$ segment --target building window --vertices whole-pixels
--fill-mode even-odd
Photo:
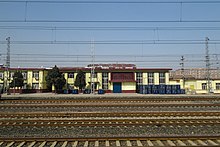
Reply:
[[[216,83],[216,90],[220,90],[220,83]]]
[[[149,85],[153,85],[154,83],[154,73],[148,73],[148,83]]]
[[[97,72],[94,72],[93,76],[91,77],[93,78],[97,78]]]
[[[109,82],[108,77],[108,73],[106,72],[107,73],[102,73],[102,89],[107,90],[108,90],[108,80]]]
[[[25,81],[27,78],[27,72],[22,72],[23,78]]]
[[[159,84],[166,84],[165,79],[165,73],[159,73]]]
[[[39,80],[39,72],[37,71],[38,72],[33,72],[33,78],[36,78],[34,79]]]
[[[140,85],[143,85],[143,73],[141,72],[137,72],[136,75],[136,92],[139,93],[140,91]]]
[[[14,72],[11,72],[10,74],[10,78],[13,78],[14,76]]]
[[[68,78],[74,78],[74,73],[68,73]]]
[[[4,77],[4,73],[2,72],[0,72],[0,79],[3,79]]]
[[[202,83],[202,90],[207,90],[207,84],[206,83]]]
[[[33,83],[32,85],[32,89],[39,89],[39,83]]]
[[[144,84],[143,83],[143,73],[142,72],[138,72],[137,74],[136,72],[136,81],[138,85]]]

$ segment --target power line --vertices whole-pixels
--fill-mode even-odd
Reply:
[[[163,1],[103,1],[99,0],[101,1],[96,0],[90,1],[86,0],[88,1],[78,1],[80,0],[76,1],[77,0],[73,1],[61,1],[55,0],[47,1],[49,0],[43,1],[38,1],[40,0],[36,1],[20,0],[17,1],[13,0],[5,1],[7,0],[3,0],[1,1],[0,2],[1,3],[58,3],[58,4],[62,3],[66,4],[65,3],[69,4],[70,3],[89,4],[87,3],[92,4],[107,4],[111,3],[120,4],[150,4],[148,3],[158,4],[163,3],[168,4],[172,3],[177,4],[182,4],[180,3],[187,4],[193,3],[191,4],[200,3],[220,3],[220,1],[197,1],[193,0],[185,1],[169,1],[171,0]]]
[[[30,20],[26,19],[24,20],[0,20],[1,23],[22,23],[26,22],[31,23],[220,23],[220,20]]]
[[[83,58],[91,58],[91,55],[79,54],[45,54],[47,53],[41,54],[37,53],[37,54],[17,53],[11,53],[11,57],[20,57],[31,58],[35,57],[46,58],[78,58],[76,57]],[[151,54],[143,55],[134,54],[130,55],[118,54],[117,55],[111,54],[103,54],[101,55],[95,55],[95,57],[100,58],[108,58],[112,57],[113,58],[118,57],[123,58],[127,57],[144,58],[162,58],[160,57],[167,58],[175,58],[183,55],[181,54]],[[200,58],[202,59],[204,55],[205,54],[184,54],[185,57]],[[213,56],[216,60],[216,57],[220,56],[220,54],[210,54],[210,56]],[[2,57],[6,56],[6,54],[2,53]]]
[[[205,41],[203,40],[98,40],[100,41],[95,41],[94,44],[101,44],[99,45],[106,44],[116,44],[116,45],[120,44],[124,45],[131,44],[129,45],[144,44],[168,44],[172,45],[179,44],[205,44]],[[45,44],[43,45],[54,44],[85,44],[83,45],[91,44],[91,42],[89,41],[11,41],[11,44],[27,44],[25,45],[31,44],[40,45]],[[210,40],[209,44],[220,44],[220,40]],[[0,41],[0,44],[7,44],[7,42],[5,41]]]
[[[126,26],[116,27],[105,26],[95,27],[64,27],[42,26],[0,26],[0,29],[8,29],[25,30],[69,30],[67,31],[72,30],[184,30],[182,31],[189,30],[220,30],[220,27],[200,27],[202,26],[194,27],[160,27],[144,27],[140,26],[130,27]]]

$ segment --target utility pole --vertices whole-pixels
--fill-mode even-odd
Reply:
[[[94,72],[95,69],[94,65],[95,57],[95,51],[94,40],[91,40],[91,55],[92,61],[91,74],[90,78],[91,86],[91,94],[95,94],[95,85],[93,79],[94,81],[94,77],[95,71]]]
[[[220,73],[219,69],[220,71],[219,65],[220,67],[218,56],[218,54],[215,55],[216,59],[216,61],[217,69],[216,67],[217,71],[217,76],[216,74],[217,78],[218,80],[220,77]]]
[[[10,80],[9,74],[10,76],[9,72],[10,64],[10,37],[8,37],[6,38],[7,44],[7,50],[6,65],[6,73],[7,71],[6,76],[7,74],[6,81],[6,87],[5,85],[6,89],[6,93],[9,94],[9,85],[8,80]]]
[[[211,86],[210,71],[210,61],[209,48],[208,43],[209,39],[207,36],[205,41],[207,42],[205,42],[206,46],[206,61],[205,59],[206,63],[206,73],[207,87],[207,93],[210,94],[211,92]]]
[[[180,62],[181,68],[181,72],[183,83],[183,89],[185,89],[185,78],[184,65],[184,60],[185,60],[184,56],[181,56],[181,64]]]

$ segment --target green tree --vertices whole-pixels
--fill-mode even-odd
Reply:
[[[59,69],[55,64],[55,68],[54,66],[51,70],[48,71],[48,75],[46,76],[46,80],[47,88],[50,90],[52,90],[52,85],[54,85],[55,89],[56,93],[57,92],[61,91],[64,86],[65,86],[66,82],[66,81],[63,75],[60,73]]]
[[[11,88],[16,87],[20,87],[24,86],[24,81],[22,73],[20,71],[16,71],[14,74],[12,82],[10,83],[10,87],[13,87]]]
[[[74,86],[79,87],[80,91],[81,90],[86,86],[85,75],[82,70],[79,70],[77,75],[76,78],[75,83],[74,81]]]

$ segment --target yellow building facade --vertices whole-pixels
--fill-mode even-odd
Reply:
[[[21,72],[23,76],[24,82],[24,87],[23,85],[22,89],[29,89],[30,91],[37,92],[43,92],[47,89],[46,84],[45,78],[48,72],[46,69],[42,68],[10,68],[8,69],[4,68],[0,68],[0,88],[4,90],[2,91],[7,91],[11,82],[12,82],[14,74],[17,71]],[[13,91],[16,90],[16,92],[23,92],[17,88],[15,89],[9,89],[11,92],[15,92]]]
[[[78,71],[81,70],[83,71],[85,75],[86,85],[85,89],[91,89],[91,85],[93,82],[95,90],[102,89],[106,91],[104,92],[111,93],[136,93],[138,90],[138,86],[141,85],[151,84],[155,85],[164,84],[169,84],[169,71],[172,69],[158,69],[138,68],[132,64],[99,64],[94,66],[94,74],[91,78],[91,66],[81,68],[77,67],[64,68],[59,68],[61,73],[63,74],[66,80],[66,84],[64,88],[70,90],[79,88],[74,86],[74,82],[75,82]],[[21,72],[24,78],[24,85],[22,88],[24,92],[28,90],[30,92],[43,92],[47,91],[46,81],[46,77],[49,69],[43,68],[11,68],[7,70],[6,68],[0,68],[0,88],[6,90],[10,82],[12,81],[14,72],[19,71]],[[22,92],[17,89],[16,92]],[[9,90],[12,92],[14,89]]]
[[[170,74],[170,83],[173,84],[177,84],[181,85],[181,88],[186,90],[186,93],[193,94],[205,94],[209,93],[208,90],[207,70],[205,69],[200,68],[198,69],[185,69],[184,72],[180,70],[172,71]],[[209,76],[210,82],[210,93],[219,94],[220,92],[220,71],[217,69],[212,69],[209,71],[210,77]]]

